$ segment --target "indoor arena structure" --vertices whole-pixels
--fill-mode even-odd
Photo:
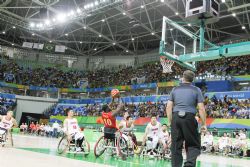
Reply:
[[[250,163],[250,16],[250,0],[245,0],[0,0],[0,165],[7,167],[56,167],[73,167],[77,166],[96,167],[116,166],[123,167],[179,167],[176,162],[184,162],[182,166],[211,167],[248,167]],[[192,148],[198,150],[197,160],[191,156]],[[190,119],[192,124],[182,125]],[[194,147],[192,138],[198,141]],[[190,159],[194,159],[194,164],[189,164]]]

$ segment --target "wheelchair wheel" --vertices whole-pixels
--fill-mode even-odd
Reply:
[[[66,152],[69,148],[69,143],[66,135],[64,136],[63,136],[59,142],[57,149],[57,153],[60,154],[62,154]]]
[[[94,149],[94,153],[95,157],[99,157],[100,156],[105,152],[106,148],[105,145],[106,147],[106,139],[105,141],[104,136],[103,136],[99,138],[95,145]]]
[[[85,139],[82,145],[82,147],[84,150],[84,156],[85,156],[89,155],[90,151],[90,146],[89,142]]]
[[[126,141],[124,137],[120,136],[118,139],[117,144],[119,155],[123,157],[127,157],[129,152],[128,142]]]

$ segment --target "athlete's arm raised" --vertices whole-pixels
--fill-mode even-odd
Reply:
[[[120,103],[116,109],[112,111],[112,116],[114,117],[118,115],[121,111],[123,108],[124,104],[122,103]]]

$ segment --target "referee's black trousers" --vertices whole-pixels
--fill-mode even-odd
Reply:
[[[200,153],[201,144],[200,143],[200,136],[198,132],[198,124],[195,118],[195,115],[191,113],[186,113],[186,114],[183,118],[179,117],[177,113],[175,112],[174,111],[171,126],[172,124],[171,131],[171,136],[172,142],[171,146],[172,160],[172,167],[182,167],[183,161],[182,150],[184,142],[187,156],[187,159],[185,163],[184,162],[184,167],[195,167],[196,165],[196,160]]]

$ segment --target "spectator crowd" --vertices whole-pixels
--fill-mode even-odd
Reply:
[[[205,106],[207,114],[207,117],[214,118],[227,118],[250,119],[250,99],[245,100],[241,100],[229,98],[226,95],[223,100],[219,100],[214,96],[211,98],[205,97]],[[152,114],[156,114],[162,117],[166,116],[165,108],[166,110],[166,104],[162,102],[155,103],[149,102],[144,103],[135,103],[125,104],[124,110],[129,112],[131,116],[136,118],[141,117],[151,117]],[[100,116],[102,111],[102,104],[97,104],[79,105],[69,104],[65,105],[59,104],[54,107],[49,111],[48,111],[47,115],[65,115],[64,111],[67,107],[73,110],[76,116]]]
[[[146,83],[159,82],[163,82],[172,80],[181,75],[184,69],[184,68],[180,66],[175,63],[172,68],[173,73],[163,74],[162,69],[160,63],[156,63],[146,64],[140,67],[130,67],[122,68],[116,71],[108,69],[102,69],[95,71],[71,71],[65,72],[56,68],[57,67],[51,68],[52,67],[44,68],[37,68],[33,69],[29,68],[25,68],[17,64],[11,60],[6,63],[1,63],[0,68],[0,81],[25,85],[42,86],[48,87],[69,88],[75,88],[80,87],[79,81],[84,80],[88,80],[88,87],[94,88],[118,85],[130,85],[134,83],[132,78],[143,78],[142,82]],[[199,62],[197,68],[197,74],[201,75],[206,74],[226,76],[229,75],[242,75],[250,73],[250,56],[244,56],[242,57],[228,58],[203,62]]]
[[[16,106],[16,101],[13,99],[8,99],[1,97],[0,98],[0,115],[6,115],[6,114],[8,110],[13,110]]]

